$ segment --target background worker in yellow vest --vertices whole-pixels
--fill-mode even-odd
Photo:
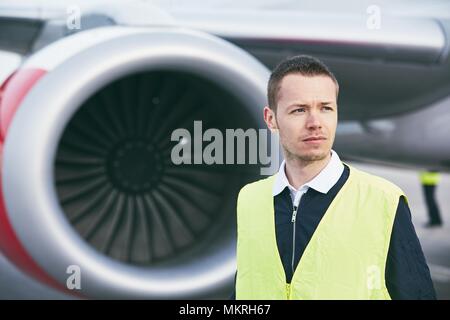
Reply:
[[[239,193],[237,204],[237,268],[235,294],[236,299],[435,299],[435,293],[427,264],[413,226],[407,200],[401,189],[384,179],[368,174],[341,162],[337,153],[332,149],[338,120],[337,100],[339,88],[336,78],[322,62],[309,56],[297,56],[281,62],[272,72],[268,85],[268,103],[263,112],[268,128],[279,135],[285,159],[276,175],[244,186]]]
[[[434,227],[442,225],[442,221],[439,209],[437,202],[435,198],[435,191],[438,184],[440,180],[440,174],[434,170],[425,171],[420,173],[420,178],[424,195],[426,202],[427,209],[429,220],[425,227]]]

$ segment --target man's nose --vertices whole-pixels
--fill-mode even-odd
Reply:
[[[306,125],[308,129],[314,129],[321,128],[321,124],[320,117],[317,113],[314,112],[310,112],[307,119]]]

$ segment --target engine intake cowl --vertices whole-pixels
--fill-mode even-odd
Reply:
[[[38,52],[24,67],[39,67],[47,72],[31,89],[13,116],[4,141],[2,173],[3,197],[8,219],[20,244],[43,271],[62,285],[66,286],[68,267],[75,265],[81,269],[81,296],[97,298],[212,298],[227,297],[233,284],[235,269],[235,204],[237,193],[243,184],[259,178],[259,167],[255,165],[176,165],[171,162],[171,150],[176,142],[169,140],[174,129],[183,128],[193,132],[194,121],[202,121],[203,129],[263,128],[261,109],[265,102],[265,88],[268,75],[266,68],[245,52],[224,41],[205,34],[179,29],[130,29],[119,27],[109,27],[102,30],[86,31],[62,40]],[[22,269],[26,269],[16,257],[9,255]],[[70,52],[64,60],[59,56],[60,52]],[[56,55],[58,61],[49,62]]]

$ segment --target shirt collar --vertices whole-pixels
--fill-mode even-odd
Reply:
[[[290,185],[285,173],[285,161],[281,162],[280,168],[275,178],[275,182],[273,188],[273,197],[280,193],[287,187],[292,191],[298,191],[298,190],[312,188],[317,191],[326,194],[337,182],[342,174],[344,167],[339,157],[335,151],[331,149],[331,158],[329,162],[322,171],[311,180],[303,185],[297,190],[293,187]]]

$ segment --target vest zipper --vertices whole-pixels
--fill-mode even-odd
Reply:
[[[288,282],[286,285],[286,294],[287,300],[290,300],[290,285]]]
[[[293,234],[292,259],[291,265],[292,269],[292,276],[294,272],[294,267],[295,249],[295,240],[296,230],[295,225],[296,227],[295,221],[296,223],[297,207],[295,206],[293,206],[292,220],[291,221],[293,224]]]

